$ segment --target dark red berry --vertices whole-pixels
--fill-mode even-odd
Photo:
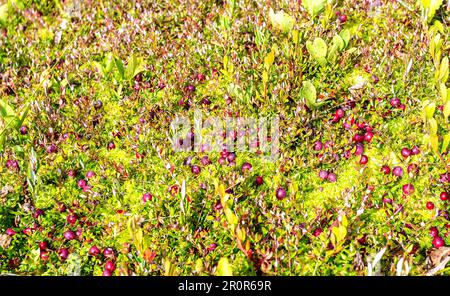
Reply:
[[[105,270],[108,270],[112,272],[114,271],[116,267],[114,263],[112,261],[108,260],[107,262],[106,260],[105,266]]]
[[[431,227],[429,231],[431,237],[435,237],[438,236],[439,232],[438,234],[438,229],[435,227]]]
[[[390,172],[390,168],[388,166],[384,165],[384,167],[383,165],[380,171],[385,174],[389,174]]]
[[[411,150],[407,148],[402,148],[401,153],[404,158],[408,158],[411,154]]]
[[[259,186],[263,184],[263,182],[264,182],[262,177],[261,176],[257,176],[255,179],[256,186],[257,185]]]
[[[405,195],[410,195],[414,193],[415,189],[413,185],[411,184],[406,184],[402,186],[402,190]]]
[[[435,237],[434,238],[432,242],[433,246],[438,249],[444,246],[445,244],[444,240],[441,237],[437,236]]]
[[[250,163],[246,162],[242,164],[242,172],[249,171],[252,169],[252,165]]]
[[[360,164],[367,164],[368,160],[368,157],[365,155],[361,155],[360,162]]]
[[[195,175],[196,175],[200,174],[201,170],[199,166],[195,165],[194,164],[191,168],[191,172]]]
[[[401,177],[403,174],[403,168],[397,166],[393,168],[392,173],[393,175],[397,177]]]
[[[96,246],[95,245],[91,247],[90,248],[88,252],[91,256],[96,256],[100,254],[100,249]]]
[[[142,197],[142,201],[145,203],[152,200],[152,195],[149,193],[144,193]]]
[[[280,189],[279,187],[276,191],[276,198],[280,200],[284,199],[286,196],[286,191],[285,189],[280,187]]]

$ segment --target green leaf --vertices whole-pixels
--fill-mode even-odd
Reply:
[[[137,57],[133,54],[128,60],[126,69],[125,70],[125,77],[128,81],[129,80],[133,79],[136,75],[145,70],[144,67],[144,61],[142,57]]]
[[[442,34],[444,34],[445,31],[443,26],[441,22],[437,20],[435,20],[433,24],[430,28],[429,30],[432,35],[437,34],[435,33],[440,32]]]
[[[17,131],[22,126],[24,121],[25,121],[26,117],[28,114],[30,108],[30,104],[28,102],[25,107],[21,114],[20,118],[17,119],[16,126]]]
[[[9,3],[6,3],[0,6],[0,26],[5,26],[7,24],[8,18],[9,7]]]
[[[333,35],[332,43],[336,45],[338,47],[339,51],[341,51],[345,48],[346,44],[342,37],[339,35],[335,35],[334,37]]]
[[[327,45],[323,39],[321,38],[315,38],[313,42],[309,41],[306,42],[306,46],[308,51],[313,59],[314,59],[323,65],[323,61],[326,57],[327,53]]]
[[[275,14],[272,8],[270,8],[269,15],[270,20],[273,26],[279,30],[285,33],[289,33],[292,30],[295,23],[295,19],[291,16],[283,11],[279,11]]]
[[[302,87],[300,92],[301,98],[305,98],[308,108],[313,109],[317,108],[327,103],[325,102],[316,102],[316,96],[317,98],[316,89],[312,83],[308,80],[305,81],[303,81]]]
[[[422,5],[423,7],[427,12],[427,19],[430,20],[434,17],[436,11],[442,4],[443,0],[421,0]]]
[[[339,35],[342,39],[344,41],[345,47],[347,47],[351,37],[350,35],[350,31],[347,29],[342,30],[339,34]]]
[[[123,64],[123,63],[120,59],[116,58],[115,59],[115,63],[119,73],[120,77],[122,80],[125,79],[125,70]]]
[[[308,104],[314,104],[316,100],[316,89],[314,85],[308,80],[305,81],[304,80],[302,85],[301,92],[301,97],[306,99],[307,106]]]
[[[16,117],[16,115],[14,111],[10,105],[2,99],[0,99],[0,115],[4,118],[12,117]]]
[[[326,2],[326,0],[303,0],[302,2],[302,6],[305,8],[309,15],[313,18],[324,9]]]
[[[224,257],[222,257],[219,261],[217,268],[217,275],[220,276],[232,276],[233,274],[231,265],[229,263],[228,259]]]

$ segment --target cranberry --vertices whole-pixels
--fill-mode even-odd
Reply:
[[[198,73],[197,76],[197,80],[202,81],[205,79],[205,75],[202,73]]]
[[[114,263],[112,261],[108,260],[107,262],[106,260],[105,266],[105,270],[108,270],[112,272],[114,271],[116,267]]]
[[[80,188],[84,188],[87,184],[87,182],[85,180],[81,179],[77,182],[78,187]]]
[[[411,184],[406,184],[402,186],[402,190],[405,195],[410,195],[414,193],[415,189],[413,185]]]
[[[441,237],[437,236],[435,237],[434,238],[432,242],[433,246],[438,249],[444,246],[445,244],[444,240]]]
[[[441,192],[440,195],[440,199],[443,201],[445,201],[449,199],[449,195],[448,192]]]
[[[194,164],[191,168],[191,172],[195,175],[196,175],[200,174],[201,170],[199,166],[195,165]]]
[[[114,143],[115,142],[110,141],[107,146],[107,149],[110,150],[117,148],[116,147]]]
[[[28,227],[24,229],[23,232],[24,234],[30,236],[32,233],[32,229]]]
[[[383,165],[380,171],[385,174],[389,174],[390,172],[390,168],[388,166],[384,165],[384,167]]]
[[[68,258],[69,254],[69,252],[66,248],[62,248],[58,250],[58,255],[62,261],[64,261]]]
[[[74,225],[76,222],[78,218],[77,215],[73,214],[71,214],[67,216],[67,222],[72,225]]]
[[[315,229],[313,233],[314,236],[317,237],[323,232],[323,229],[319,227]]]
[[[44,215],[44,211],[41,209],[37,209],[34,213],[34,218],[38,218],[40,216]]]
[[[432,202],[427,202],[426,204],[426,208],[429,210],[433,210],[434,208],[434,203]]]
[[[331,182],[336,182],[337,178],[337,176],[333,173],[329,173],[327,177],[328,181]]]
[[[64,232],[64,238],[69,241],[72,240],[74,240],[76,238],[76,234],[72,231],[70,230],[66,230],[68,231]]]
[[[420,154],[420,151],[418,147],[417,146],[413,146],[413,148],[411,150],[411,154],[414,155]]]
[[[401,177],[403,174],[403,168],[397,166],[393,168],[392,173],[393,175],[397,177]]]
[[[88,252],[91,256],[96,256],[100,254],[100,249],[96,246],[95,245],[91,247],[90,248]]]
[[[86,178],[89,179],[94,177],[95,175],[96,174],[92,171],[88,171],[86,175]]]
[[[76,174],[74,170],[69,170],[67,173],[67,174],[70,178],[74,178]]]
[[[105,257],[110,258],[114,257],[114,250],[112,248],[108,247],[104,249],[103,254]]]
[[[371,142],[371,141],[373,137],[373,133],[371,132],[366,132],[364,136],[364,141],[368,142],[367,143]]]
[[[9,229],[6,229],[5,233],[10,236],[13,236],[17,233],[11,228],[7,228]]]
[[[202,157],[201,160],[201,164],[205,166],[211,164],[211,162],[208,156],[206,156],[206,155]]]
[[[242,172],[249,171],[252,169],[252,165],[250,163],[246,162],[242,164]]]
[[[19,130],[22,135],[23,135],[27,134],[28,130],[26,126],[21,126]]]
[[[398,107],[400,104],[401,103],[399,99],[395,97],[391,99],[390,102],[391,106],[394,107]]]
[[[361,155],[360,162],[360,164],[367,164],[368,160],[368,157],[365,155]]]
[[[39,248],[42,252],[42,250],[46,250],[48,247],[48,243],[44,241],[42,242],[40,242],[39,244]]]
[[[57,148],[55,144],[50,144],[47,148],[47,153],[55,153],[57,150]]]
[[[335,114],[340,118],[343,118],[345,115],[345,111],[342,109],[337,109]]]
[[[319,177],[323,180],[327,179],[329,174],[328,173],[327,171],[321,170],[319,173]]]
[[[279,200],[281,200],[285,198],[286,196],[286,191],[285,189],[280,187],[280,189],[279,187],[276,191],[276,198]]]
[[[402,148],[401,153],[404,158],[408,158],[411,154],[411,150],[407,148]]]
[[[431,237],[435,237],[438,236],[439,232],[438,234],[438,229],[435,227],[431,227],[429,231]]]
[[[41,260],[46,261],[49,259],[49,255],[50,255],[48,251],[44,250],[41,250],[40,252],[40,256]]]
[[[359,143],[363,141],[364,141],[364,136],[360,134],[355,134],[353,137],[353,141]]]
[[[344,14],[342,14],[338,16],[338,18],[341,23],[345,23],[347,20],[347,16]]]
[[[264,182],[262,177],[261,176],[257,176],[255,179],[256,186],[257,185],[259,186],[263,184],[263,182]]]
[[[314,149],[315,151],[319,151],[322,150],[323,146],[322,142],[318,141],[317,140],[314,144],[313,150]]]
[[[149,193],[144,193],[142,197],[142,201],[145,203],[152,200],[152,195]]]

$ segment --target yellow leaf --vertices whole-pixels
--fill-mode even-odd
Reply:
[[[272,65],[274,61],[275,53],[273,49],[272,49],[268,55],[264,58],[264,62],[266,70],[269,70],[270,66]]]
[[[295,45],[297,45],[299,41],[299,32],[297,30],[293,30],[292,33],[292,38]]]
[[[264,70],[262,76],[263,83],[266,84],[268,81],[268,74],[266,70]]]
[[[444,83],[448,80],[449,70],[449,60],[447,56],[442,59],[439,70],[439,80]]]
[[[232,270],[232,268],[227,258],[223,257],[219,260],[219,262],[217,268],[217,275],[220,276],[231,276],[233,275]]]
[[[430,137],[430,144],[433,151],[434,152],[437,154],[438,154],[438,137],[437,135],[433,135],[431,136]]]
[[[446,87],[445,83],[440,83],[439,87],[440,95],[442,99],[444,104],[449,100],[447,100],[448,96],[448,91]]]
[[[175,265],[170,262],[170,260],[166,259],[164,265],[165,270],[164,275],[167,276],[174,276],[175,274]]]
[[[447,102],[444,107],[443,111],[445,119],[446,118],[447,120],[447,118],[450,114],[450,101],[447,101]]]
[[[429,120],[430,130],[430,134],[433,135],[437,135],[438,126],[437,122],[434,118],[430,118]]]

